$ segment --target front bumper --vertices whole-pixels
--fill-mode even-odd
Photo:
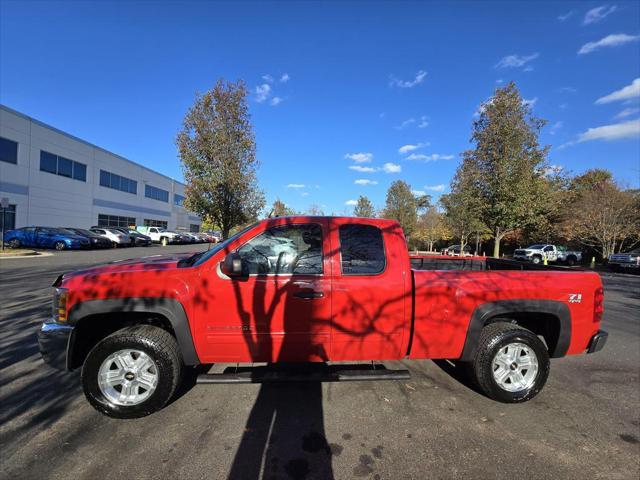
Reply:
[[[587,353],[594,353],[599,351],[603,349],[605,345],[608,338],[608,333],[600,329],[591,339],[587,349]]]
[[[64,370],[68,370],[67,361],[68,347],[73,330],[73,326],[68,325],[55,322],[50,319],[43,323],[38,333],[38,342],[40,352],[44,361],[51,366],[57,369]]]

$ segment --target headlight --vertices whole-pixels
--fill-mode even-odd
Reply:
[[[64,288],[55,288],[53,295],[52,316],[54,321],[60,323],[67,323],[67,308],[68,290]]]

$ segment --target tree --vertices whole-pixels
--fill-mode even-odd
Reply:
[[[258,187],[256,173],[258,162],[255,155],[255,142],[247,106],[247,90],[242,80],[235,83],[220,79],[212,89],[202,94],[197,94],[193,105],[185,115],[182,130],[178,133],[176,141],[186,182],[186,207],[221,228],[223,237],[227,238],[232,227],[254,220],[264,205],[264,194]]]
[[[277,197],[271,208],[270,212],[268,216],[270,218],[274,217],[291,216],[298,214],[294,209],[289,207]]]
[[[569,188],[569,200],[563,210],[563,218],[562,227],[564,235],[577,241],[585,246],[594,248],[605,260],[610,255],[630,247],[640,240],[640,195],[637,191],[621,189],[613,179],[611,173],[605,170],[595,169],[573,179]]]
[[[474,192],[482,202],[482,222],[488,227],[495,241],[493,255],[498,258],[500,251],[500,242],[507,235],[519,229],[534,227],[543,219],[547,203],[544,175],[547,170],[546,159],[548,147],[541,148],[538,143],[538,137],[541,129],[547,122],[532,115],[530,105],[523,101],[515,84],[512,82],[503,88],[498,88],[493,97],[481,106],[479,118],[473,124],[472,142],[476,143],[474,149],[464,152],[462,162],[470,164],[477,177]]]
[[[373,205],[371,201],[366,196],[360,195],[358,199],[355,207],[353,213],[355,217],[363,217],[370,218],[375,217],[375,210]]]
[[[387,192],[385,208],[382,217],[397,220],[403,228],[405,235],[408,239],[412,235],[415,229],[417,220],[417,204],[416,199],[409,186],[405,181],[397,180],[392,183]]]
[[[311,216],[324,216],[324,212],[320,205],[315,204],[311,204],[308,208],[307,210],[307,214]]]
[[[461,252],[469,240],[470,235],[476,233],[477,237],[487,229],[482,219],[484,206],[479,185],[480,178],[474,162],[463,161],[459,166],[451,183],[451,192],[442,196],[440,202],[445,210],[445,220],[454,237],[460,238]]]
[[[433,251],[435,243],[442,240],[451,238],[449,229],[447,227],[443,214],[439,212],[436,206],[430,205],[432,206],[427,207],[425,212],[418,217],[414,239],[426,245],[429,251]]]

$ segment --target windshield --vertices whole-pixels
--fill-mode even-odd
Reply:
[[[528,247],[527,248],[527,249],[531,249],[540,250],[546,245],[542,244],[535,244]]]
[[[195,255],[194,261],[189,263],[193,265],[200,265],[205,262],[214,255],[221,250],[227,247],[227,245],[235,240],[251,229],[255,227],[258,223],[254,223],[243,229],[238,232],[222,242],[219,243],[214,247],[209,250]]]

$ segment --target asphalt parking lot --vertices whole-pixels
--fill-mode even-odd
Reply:
[[[50,313],[50,285],[60,273],[92,264],[143,255],[204,249],[206,245],[54,253],[50,256],[0,260],[1,335],[0,340],[0,477],[8,479],[180,478],[351,479],[499,478],[578,478],[637,479],[640,475],[640,276],[604,274],[606,306],[603,328],[611,334],[606,348],[600,353],[553,360],[550,379],[544,391],[533,401],[520,405],[505,405],[488,400],[466,385],[447,364],[428,361],[406,362],[414,378],[400,382],[366,382],[293,385],[208,385],[185,387],[178,398],[161,412],[139,420],[114,420],[98,414],[84,400],[77,373],[67,374],[50,369],[40,360],[35,335],[40,322]]]

